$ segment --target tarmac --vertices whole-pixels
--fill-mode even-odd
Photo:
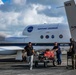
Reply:
[[[47,67],[45,67],[44,68],[43,63],[40,63],[38,67],[33,67],[33,69],[31,70],[29,70],[29,64],[24,61],[15,61],[14,57],[15,59],[15,55],[0,55],[0,75],[76,75],[76,69],[73,70],[70,66],[67,70],[66,66],[67,68],[67,55],[62,55],[62,64],[60,65],[56,65],[55,67],[51,64],[53,63],[49,63]],[[69,64],[71,65],[71,60],[69,60]]]

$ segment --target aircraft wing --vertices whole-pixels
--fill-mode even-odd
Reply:
[[[0,46],[0,55],[7,55],[16,54],[16,55],[15,59],[18,60],[22,60],[22,50],[23,50],[25,49],[17,46]]]
[[[24,48],[16,46],[0,46],[0,51],[12,50],[17,50],[15,51],[20,50],[24,50]]]

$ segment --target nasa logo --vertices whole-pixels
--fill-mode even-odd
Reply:
[[[30,32],[34,31],[33,30],[33,27],[31,26],[29,27],[28,27],[27,31]]]

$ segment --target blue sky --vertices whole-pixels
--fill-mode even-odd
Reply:
[[[67,21],[66,14],[64,8],[65,7],[61,8],[57,8],[57,7],[65,5],[64,4],[64,2],[69,0],[0,0],[4,3],[0,5],[0,33],[5,33],[11,35],[20,35],[25,27],[28,25],[35,24],[36,24],[50,23],[51,24],[55,23],[59,23],[66,24],[67,26]]]
[[[6,2],[10,2],[12,0],[1,0],[5,3]]]

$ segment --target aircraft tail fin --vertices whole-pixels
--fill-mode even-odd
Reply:
[[[75,39],[76,41],[76,6],[74,0],[72,0],[64,2],[65,9],[68,21],[69,27],[70,27],[71,37]]]

